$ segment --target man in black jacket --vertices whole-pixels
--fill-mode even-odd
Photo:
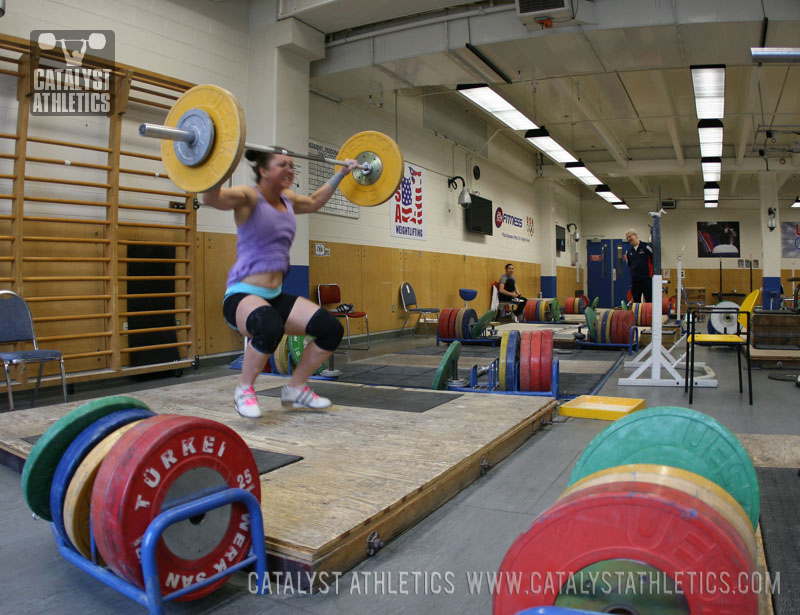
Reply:
[[[632,301],[636,303],[640,302],[643,294],[645,303],[652,303],[652,269],[653,245],[639,240],[637,232],[632,229],[625,232],[625,238],[630,246],[626,253],[626,259],[631,275],[631,287]]]

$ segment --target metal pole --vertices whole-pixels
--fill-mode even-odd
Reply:
[[[663,363],[662,334],[662,298],[663,294],[662,285],[661,244],[661,211],[652,212],[653,226],[653,273],[651,295],[652,293],[651,324],[651,342],[652,346],[651,357],[652,361],[651,370],[651,381],[661,380],[661,368]]]
[[[171,140],[184,142],[192,144],[196,137],[194,132],[177,128],[148,123],[142,123],[139,128],[140,135],[147,137]],[[347,162],[329,158],[294,152],[288,150],[254,144],[249,143],[245,143],[245,148],[270,153],[283,155],[343,166],[347,166]],[[361,164],[361,168],[364,173],[369,173],[372,168],[370,164],[365,162]]]
[[[283,149],[249,143],[245,143],[245,148],[264,152],[289,156],[333,164],[343,166],[347,166],[346,162],[330,158],[298,153]],[[366,162],[361,167],[367,172],[371,167]]]
[[[661,255],[661,237],[660,214],[653,214],[653,271],[654,275],[662,276]],[[655,295],[653,295],[653,299],[655,300]],[[661,293],[661,289],[659,289],[659,293]]]

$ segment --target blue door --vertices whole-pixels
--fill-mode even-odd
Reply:
[[[614,239],[615,240],[605,239],[598,241],[588,240],[587,245],[587,283],[589,300],[593,301],[595,297],[599,297],[598,307],[611,308],[618,306],[625,300],[630,287],[630,273],[624,255],[628,245],[624,240]]]
[[[588,297],[590,302],[599,297],[598,307],[612,307],[612,299],[613,283],[612,274],[613,270],[611,253],[612,249],[611,240],[587,240],[587,281]]]

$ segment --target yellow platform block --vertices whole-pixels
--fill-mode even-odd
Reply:
[[[623,417],[632,412],[645,408],[645,399],[640,399],[583,395],[559,405],[559,415],[566,416],[613,421]]]

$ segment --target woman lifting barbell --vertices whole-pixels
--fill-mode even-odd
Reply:
[[[254,389],[255,380],[280,342],[284,333],[296,335],[308,334],[315,337],[314,342],[306,347],[300,362],[281,391],[282,404],[296,408],[322,409],[330,406],[330,400],[315,394],[307,384],[308,379],[336,349],[343,335],[343,327],[335,317],[308,299],[283,293],[282,284],[290,264],[290,250],[296,231],[295,214],[316,212],[330,199],[339,183],[358,163],[352,159],[310,196],[298,195],[289,189],[295,179],[291,156],[247,149],[245,156],[253,165],[256,176],[256,186],[242,185],[229,188],[216,187],[203,194],[203,202],[219,210],[233,210],[237,231],[237,259],[228,276],[222,312],[229,325],[251,340],[245,349],[240,380],[234,394],[234,404],[241,417],[260,418],[261,413]]]

